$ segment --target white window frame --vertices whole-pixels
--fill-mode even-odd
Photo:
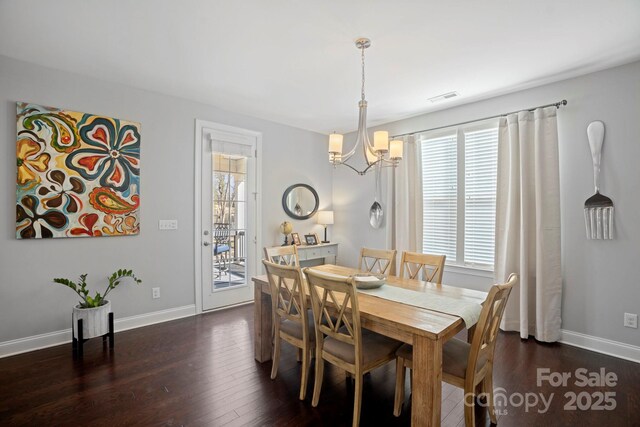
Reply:
[[[490,119],[480,122],[476,122],[469,124],[442,129],[421,134],[421,140],[426,140],[456,134],[457,150],[457,172],[456,227],[456,261],[454,262],[447,259],[445,263],[449,271],[461,274],[467,274],[493,278],[494,266],[472,263],[465,263],[464,258],[465,234],[465,132],[469,132],[480,131],[490,129],[497,129],[499,125],[499,119]]]

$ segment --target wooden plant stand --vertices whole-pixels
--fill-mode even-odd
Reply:
[[[83,344],[91,338],[83,338],[83,319],[77,319],[77,325],[72,324],[72,346],[73,354],[82,357],[83,355]],[[108,315],[108,332],[102,336],[103,344],[105,344],[108,337],[109,343],[109,348],[112,349],[114,348],[114,315],[112,311]],[[75,337],[74,328],[77,327],[78,334],[78,338]]]

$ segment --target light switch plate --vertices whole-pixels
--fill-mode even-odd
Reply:
[[[624,313],[624,326],[626,327],[633,328],[637,328],[638,326],[637,322],[638,318],[637,314],[628,313]]]
[[[178,221],[174,219],[170,219],[172,220],[159,220],[159,229],[162,230],[177,230],[178,228]]]

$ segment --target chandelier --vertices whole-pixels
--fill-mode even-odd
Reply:
[[[403,157],[403,142],[400,140],[395,140],[389,141],[389,135],[387,131],[378,131],[374,132],[374,140],[372,145],[369,139],[366,124],[367,102],[365,96],[365,50],[371,46],[371,41],[366,38],[358,38],[355,43],[357,48],[361,50],[362,83],[361,92],[361,99],[359,102],[359,117],[356,141],[352,149],[343,155],[343,135],[335,133],[331,134],[329,140],[329,162],[335,166],[342,165],[350,168],[360,175],[364,175],[375,165],[378,170],[383,166],[388,166],[395,167]],[[364,157],[366,162],[366,166],[363,170],[359,170],[347,162],[355,154],[359,146],[362,146]]]

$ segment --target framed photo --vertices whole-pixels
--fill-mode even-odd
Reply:
[[[312,233],[315,235],[316,241],[317,243],[315,244],[320,244],[321,242],[321,240],[318,234],[316,233]]]
[[[314,233],[312,234],[307,234],[304,236],[307,245],[317,245],[318,243],[318,239],[316,234]]]
[[[299,234],[294,232],[295,233],[291,233],[291,235],[293,243],[294,244],[297,246],[301,245],[301,242]]]

